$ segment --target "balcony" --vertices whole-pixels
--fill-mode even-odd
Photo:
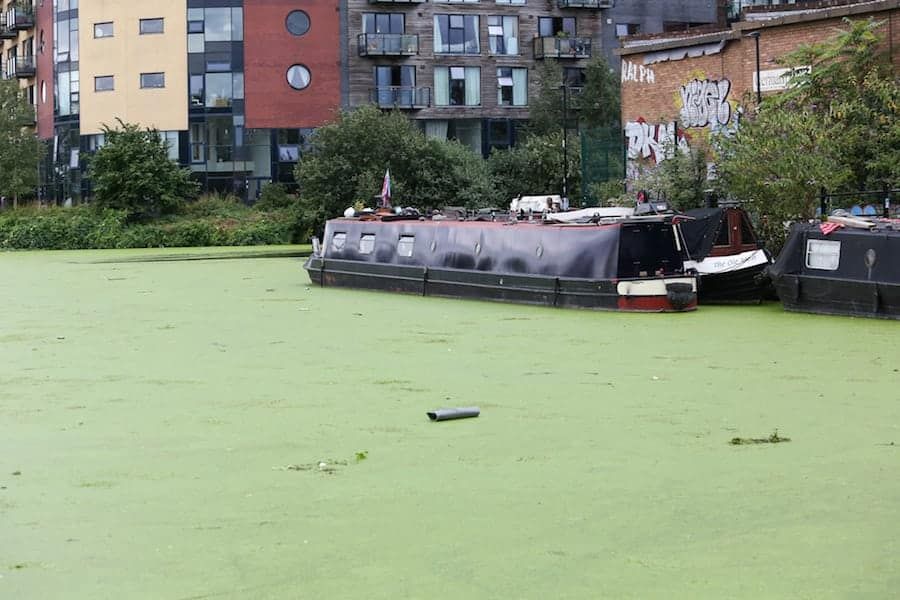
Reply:
[[[417,34],[373,33],[363,33],[358,35],[358,48],[359,56],[410,56],[418,54],[419,48],[419,39]]]
[[[591,38],[585,37],[538,37],[534,39],[534,59],[556,58],[559,59],[578,59],[591,57]]]
[[[561,9],[605,9],[614,8],[615,0],[558,0],[558,7]]]
[[[431,88],[427,87],[386,86],[374,88],[370,91],[370,100],[381,108],[389,109],[392,108],[412,110],[416,109],[427,108],[431,105]]]
[[[0,41],[5,40],[9,40],[16,39],[18,35],[17,31],[13,29],[8,27],[4,22],[0,22]]]
[[[16,57],[14,63],[10,62],[8,66],[12,67],[13,71],[11,75],[21,79],[34,77],[36,73],[36,61],[34,56],[25,56],[23,57]]]
[[[35,28],[35,18],[32,6],[27,6],[12,4],[7,13],[7,26],[14,30],[23,30]]]

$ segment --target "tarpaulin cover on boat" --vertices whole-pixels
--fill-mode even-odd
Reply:
[[[675,244],[672,224],[661,221],[628,222],[609,225],[580,226],[463,222],[417,221],[395,221],[391,222],[338,219],[327,222],[324,240],[325,258],[393,265],[403,265],[470,270],[494,273],[524,274],[597,280],[644,276],[661,271],[668,274],[682,271],[682,261]]]
[[[681,230],[690,258],[697,260],[701,260],[709,255],[715,243],[720,227],[727,218],[727,211],[722,208],[703,208],[686,211],[685,215],[692,218],[681,222]]]

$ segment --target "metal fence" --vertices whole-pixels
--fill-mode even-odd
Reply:
[[[590,195],[592,185],[624,179],[625,175],[625,152],[624,139],[621,128],[617,126],[582,130],[580,135],[582,167],[582,202],[584,206],[594,205],[598,201]]]

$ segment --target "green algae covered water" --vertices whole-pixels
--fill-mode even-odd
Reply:
[[[900,585],[900,323],[783,313],[779,305],[728,308],[702,307],[696,313],[663,315],[596,313],[311,287],[298,258],[162,261],[156,252],[13,253],[0,255],[0,599],[499,598],[892,598]],[[430,423],[425,411],[448,406],[479,406],[480,418]],[[786,443],[731,445],[732,438],[767,438],[776,431]]]

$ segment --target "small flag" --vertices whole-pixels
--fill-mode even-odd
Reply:
[[[834,231],[838,229],[843,227],[843,224],[830,222],[826,222],[819,225],[821,231],[823,235],[828,235]]]
[[[384,178],[380,195],[382,208],[391,208],[391,187],[389,169],[387,169]]]

